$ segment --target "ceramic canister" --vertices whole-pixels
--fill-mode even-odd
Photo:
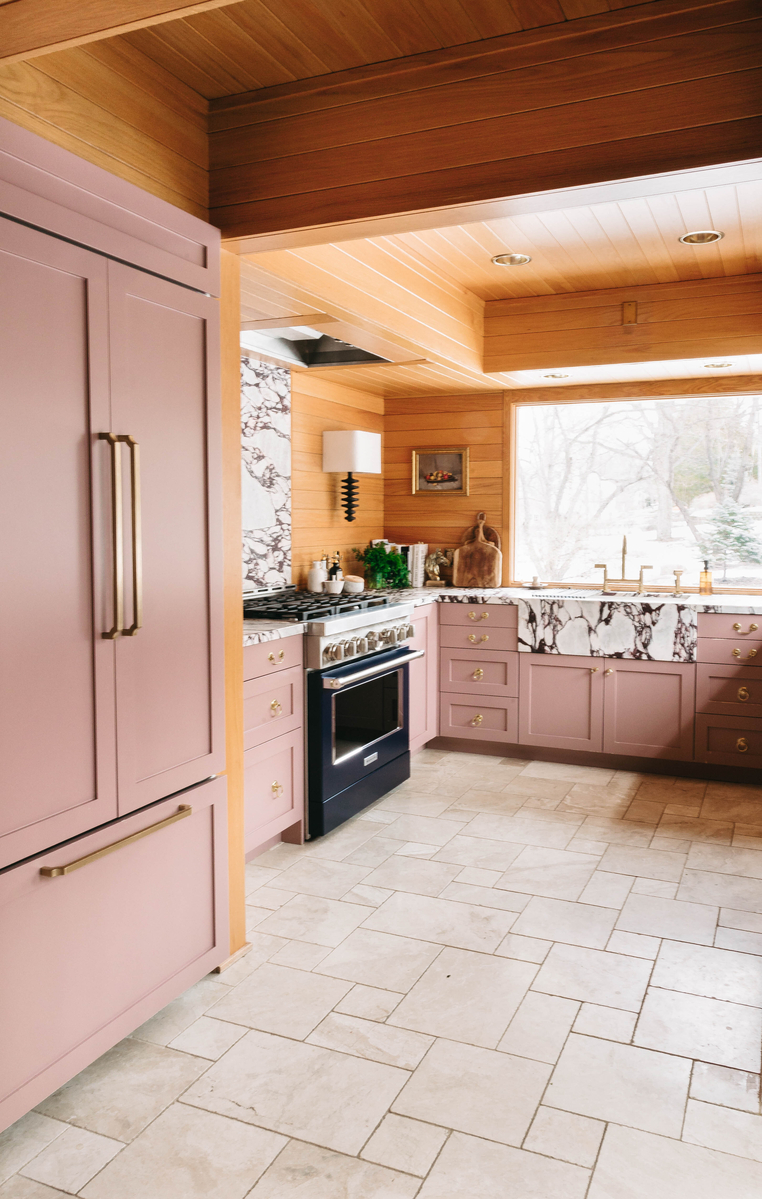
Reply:
[[[308,573],[307,584],[307,589],[312,593],[322,593],[324,583],[327,578],[327,573],[323,561],[313,561]]]

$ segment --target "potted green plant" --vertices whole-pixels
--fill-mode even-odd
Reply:
[[[363,563],[367,589],[392,588],[401,588],[410,586],[408,567],[403,556],[395,550],[388,550],[384,544],[375,544],[371,542],[364,549],[354,548],[352,552],[358,561]]]

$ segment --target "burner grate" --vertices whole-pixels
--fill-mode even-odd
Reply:
[[[245,618],[258,619],[290,620],[304,622],[386,606],[391,602],[387,595],[327,596],[301,592],[284,591],[281,595],[273,595],[245,598],[243,606]]]

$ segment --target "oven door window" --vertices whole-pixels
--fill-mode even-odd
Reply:
[[[402,671],[396,670],[367,680],[347,690],[333,694],[333,762],[338,763],[364,750],[384,737],[400,729],[402,710]]]

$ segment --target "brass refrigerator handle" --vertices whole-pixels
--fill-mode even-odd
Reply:
[[[155,824],[63,866],[40,868],[40,875],[49,878],[54,878],[67,875],[78,869],[87,865],[185,818],[192,814],[192,806],[182,804],[174,814]]]
[[[100,634],[105,639],[116,639],[123,630],[124,609],[123,536],[121,455],[118,447],[119,437],[111,432],[102,432],[97,435],[99,439],[109,442],[111,461],[112,538],[112,567],[113,625],[111,629]]]
[[[132,547],[133,597],[133,624],[122,630],[125,636],[134,636],[142,626],[143,604],[142,535],[141,483],[140,470],[140,444],[130,435],[118,435],[117,440],[126,444],[130,452]]]

